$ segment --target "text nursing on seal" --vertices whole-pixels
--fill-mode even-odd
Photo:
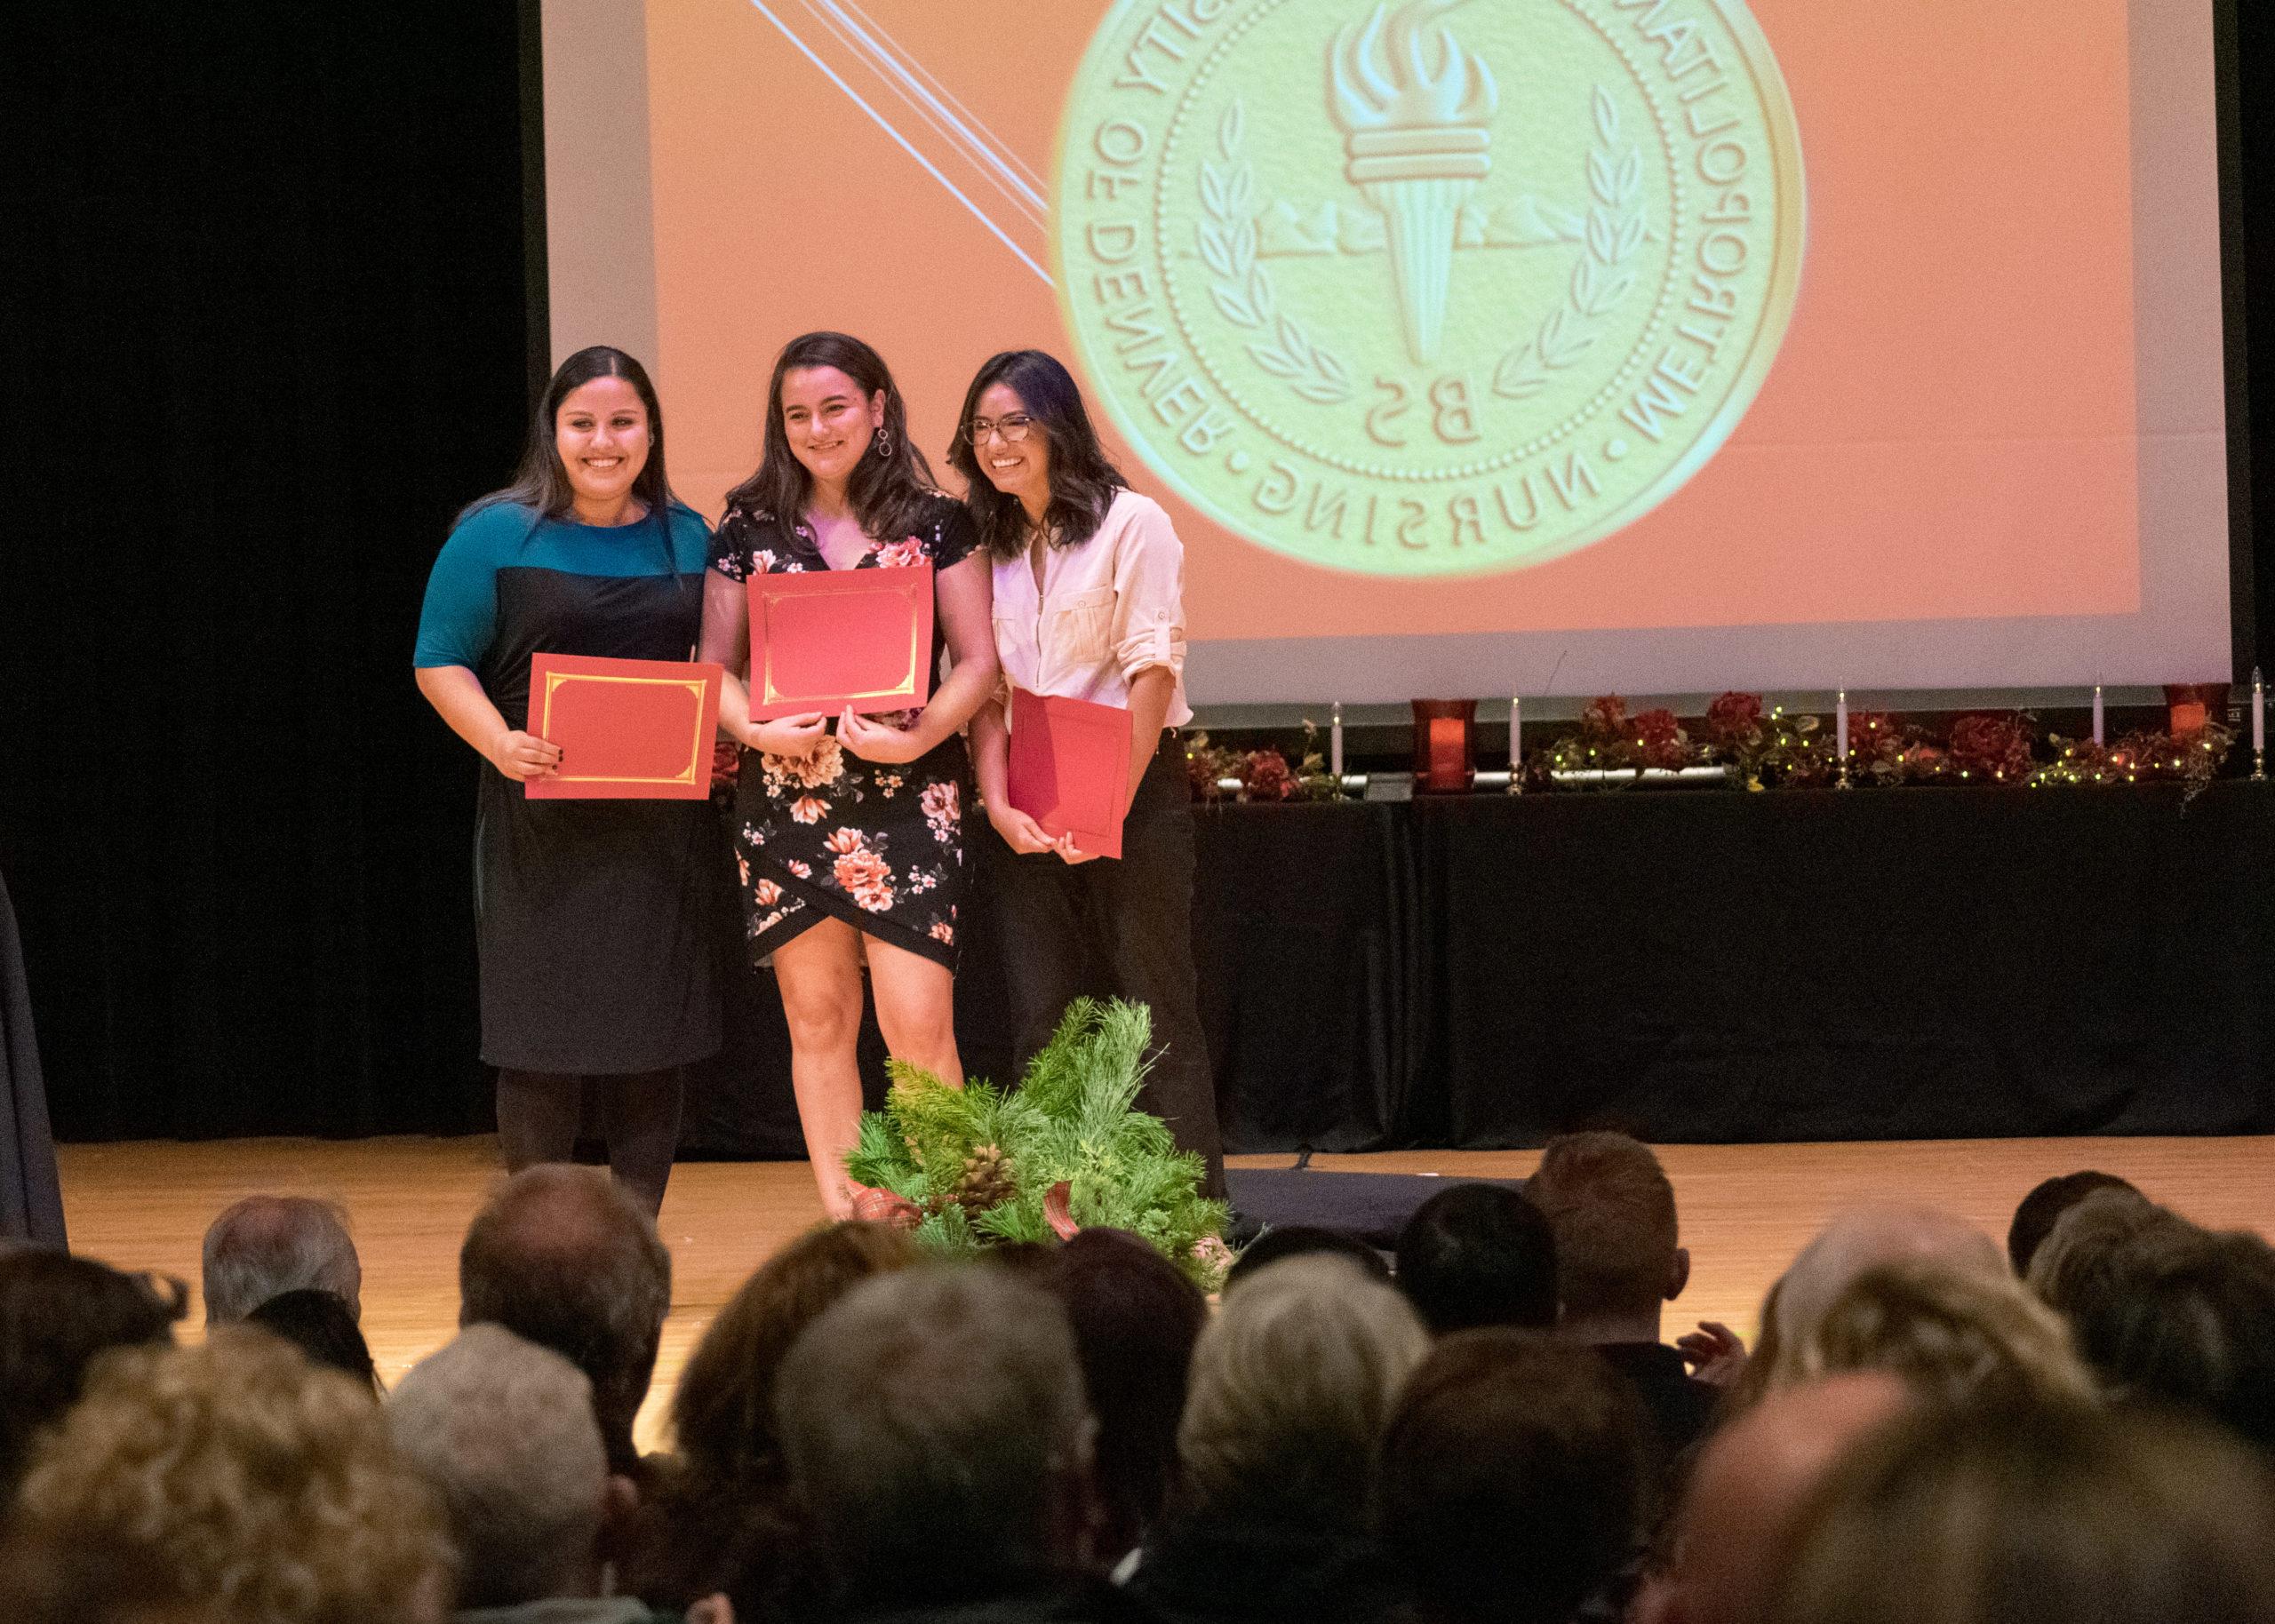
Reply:
[[[1054,210],[1058,285],[1084,366],[1116,424],[1157,473],[1203,511],[1256,543],[1322,567],[1403,577],[1507,570],[1552,559],[1614,533],[1664,502],[1720,450],[1775,362],[1798,291],[1805,236],[1803,171],[1791,102],[1764,36],[1738,0],[1120,0],[1087,50],[1062,118]]]

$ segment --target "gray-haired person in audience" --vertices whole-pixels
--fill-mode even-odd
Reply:
[[[641,1624],[662,1617],[630,1597],[603,1597],[604,1549],[611,1525],[633,1509],[637,1493],[625,1479],[610,1474],[587,1379],[567,1359],[493,1325],[474,1325],[404,1375],[386,1409],[396,1450],[423,1475],[442,1498],[459,1562],[458,1619],[468,1624]]]
[[[203,1288],[208,1328],[240,1322],[274,1297],[298,1289],[328,1290],[346,1303],[351,1317],[360,1319],[361,1266],[344,1210],[336,1204],[307,1197],[258,1195],[238,1200],[216,1217],[206,1231],[203,1250]]]
[[[671,1296],[671,1259],[643,1201],[600,1168],[544,1163],[515,1174],[499,1188],[472,1222],[459,1254],[460,1325],[493,1323],[567,1357],[587,1376],[611,1469],[642,1484],[645,1474],[633,1439],[633,1424],[650,1386]]]
[[[1056,1301],[1005,1270],[975,1267],[925,1267],[880,1276],[856,1287],[805,1331],[785,1360],[775,1390],[776,1416],[793,1492],[809,1519],[842,1619],[951,1617],[999,1621],[1101,1618],[1120,1606],[1114,1592],[1084,1579],[1094,1509],[1092,1423],[1072,1336]]]
[[[1181,1479],[1169,1517],[1147,1546],[1128,1588],[1144,1604],[1173,1624],[1249,1624],[1274,1618],[1307,1624],[1371,1624],[1401,1616],[1412,1596],[1404,1574],[1385,1557],[1369,1525],[1379,1442],[1404,1383],[1431,1350],[1431,1335],[1403,1294],[1340,1257],[1302,1256],[1273,1263],[1232,1293],[1197,1342],[1178,1438]]]

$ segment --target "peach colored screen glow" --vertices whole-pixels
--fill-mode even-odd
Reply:
[[[1545,563],[1457,578],[1383,579],[1314,566],[1245,541],[1178,498],[1097,412],[1131,482],[1165,500],[1187,545],[1187,599],[1196,698],[1295,698],[1263,675],[1212,681],[1209,662],[1253,674],[1239,646],[1269,641],[1290,651],[1307,692],[1361,697],[1377,663],[1391,699],[1429,673],[1481,693],[1525,688],[1561,637],[1592,649],[1585,676],[1704,690],[1748,681],[1940,685],[2223,675],[2225,537],[2199,500],[2169,546],[2199,554],[2167,590],[2143,560],[2144,340],[2136,328],[2137,62],[2127,0],[1752,0],[1791,95],[1807,177],[1807,246],[1799,296],[1776,361],[1741,421],[1700,472],[1626,529]],[[709,515],[754,464],[769,365],[785,339],[813,327],[854,331],[885,354],[907,394],[915,435],[943,476],[954,417],[974,366],[996,349],[1034,346],[1076,360],[1058,298],[1042,278],[1050,228],[1002,194],[982,198],[994,231],[949,189],[973,184],[952,139],[925,124],[829,20],[871,28],[1049,189],[1068,84],[1109,7],[1097,0],[999,7],[949,0],[649,0],[644,38],[657,347],[675,485]],[[2123,639],[2161,592],[2184,598],[2191,636],[2167,671]],[[1941,668],[1897,635],[1860,640],[1859,670],[1836,670],[1825,654],[1863,625],[1955,628]],[[1986,624],[2045,620],[2076,628],[2005,667]],[[2220,402],[2199,370],[2187,378],[2186,432],[2217,442]],[[1466,650],[1454,665],[1359,656],[1406,645]],[[2183,314],[2195,338],[2217,346],[2217,301]],[[1725,628],[1731,656],[1717,668],[1712,641],[1662,640]],[[1698,650],[1680,671],[1648,654],[1655,646]],[[2211,221],[2175,252],[2215,252]],[[1514,676],[1493,665],[1496,647],[1527,662]],[[2182,74],[2209,92],[2209,58]]]

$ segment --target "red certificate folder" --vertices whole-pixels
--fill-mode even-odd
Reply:
[[[755,721],[816,712],[834,715],[849,706],[863,714],[922,707],[930,695],[933,618],[932,567],[928,562],[917,566],[759,574],[747,581],[751,648],[749,713]]]
[[[715,663],[646,661],[537,653],[532,659],[527,731],[563,747],[558,774],[523,781],[528,799],[703,799],[707,795],[723,668]]]
[[[1028,814],[1052,837],[1071,833],[1078,850],[1118,859],[1122,854],[1122,830],[1129,800],[1132,736],[1130,713],[1125,709],[1071,698],[1039,696],[1014,689],[1009,751],[1009,796],[1011,806]]]

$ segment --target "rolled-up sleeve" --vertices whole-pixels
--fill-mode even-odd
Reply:
[[[1111,636],[1125,681],[1148,667],[1163,666],[1181,676],[1185,651],[1185,625],[1183,604],[1183,546],[1165,512],[1151,500],[1129,504],[1136,509],[1126,532],[1119,538],[1114,564],[1114,604]]]

